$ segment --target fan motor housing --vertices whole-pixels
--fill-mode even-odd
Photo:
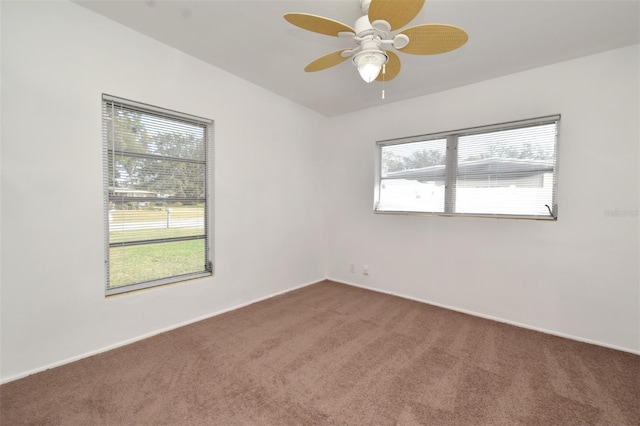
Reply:
[[[356,20],[354,27],[357,36],[362,36],[374,31],[372,26],[369,20],[367,15],[362,16]]]

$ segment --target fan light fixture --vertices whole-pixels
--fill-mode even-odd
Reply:
[[[370,83],[378,77],[382,67],[388,60],[387,55],[380,51],[362,51],[353,58],[353,61],[357,68],[361,77],[366,83]]]
[[[367,84],[377,80],[383,84],[394,79],[401,71],[401,61],[395,51],[413,55],[430,55],[446,53],[459,48],[467,42],[468,34],[462,29],[448,24],[421,24],[402,29],[418,15],[426,0],[358,0],[362,14],[355,22],[353,27],[326,17],[304,13],[286,13],[283,18],[295,26],[308,31],[353,41],[355,45],[329,53],[312,61],[304,68],[304,72],[314,72],[324,70],[337,65],[351,58],[361,77]]]

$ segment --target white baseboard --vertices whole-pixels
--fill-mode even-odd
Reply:
[[[324,280],[324,278],[316,281],[310,282],[256,299],[218,311],[191,319],[177,324],[166,327],[129,339],[75,356],[40,367],[23,372],[0,380],[0,384],[7,383],[16,380],[53,368],[74,362],[92,356],[149,338],[162,333],[195,323],[204,320],[232,311],[299,289],[318,283]]]
[[[307,283],[221,310],[201,316],[129,339],[75,356],[2,379],[0,384],[11,382],[46,370],[67,364],[152,337],[156,335],[220,315],[238,309],[299,289],[327,280],[380,293],[398,297],[478,317],[556,336],[634,354],[640,355],[640,351],[588,339],[509,320],[426,300],[350,282],[327,277],[319,280]]]
[[[476,312],[418,298],[398,293],[391,292],[359,284],[349,282],[332,278],[326,278],[327,280],[380,293],[394,296],[454,311],[474,316],[527,329],[576,341],[595,345],[624,352],[640,355],[640,351],[580,337],[563,333],[513,321]]]

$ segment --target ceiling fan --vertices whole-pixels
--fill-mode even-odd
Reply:
[[[288,13],[283,16],[290,23],[308,31],[353,40],[357,46],[333,52],[312,61],[305,68],[306,73],[323,70],[339,64],[351,57],[361,76],[365,82],[369,83],[375,80],[382,81],[391,80],[397,76],[401,68],[400,58],[390,49],[393,48],[404,53],[419,55],[429,55],[445,53],[457,49],[467,42],[468,34],[460,28],[451,25],[439,24],[428,24],[413,26],[395,34],[393,33],[406,25],[418,15],[426,0],[359,0],[363,15],[355,21],[354,28],[329,18],[305,13]]]

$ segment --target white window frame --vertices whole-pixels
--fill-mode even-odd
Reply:
[[[375,171],[374,198],[373,211],[377,214],[386,214],[454,216],[528,219],[556,221],[558,216],[557,192],[558,174],[558,146],[560,122],[560,114],[535,118],[442,132],[380,141],[376,142]],[[547,206],[548,214],[542,214],[538,215],[509,213],[463,213],[455,211],[456,189],[456,183],[458,175],[458,139],[463,136],[530,127],[554,123],[556,127],[553,161],[553,176],[552,199],[551,205]],[[383,178],[382,167],[382,149],[387,146],[431,141],[430,140],[446,139],[446,148],[444,188],[444,212],[430,211],[397,210],[380,208],[381,187]]]
[[[105,292],[107,296],[175,283],[213,275],[214,271],[213,250],[213,121],[208,119],[110,95],[102,94],[102,115],[103,175],[104,219],[105,241]],[[204,237],[193,238],[204,239],[204,262],[203,271],[165,277],[148,281],[117,286],[110,286],[110,248],[123,243],[110,243],[110,202],[116,194],[116,189],[110,188],[109,163],[109,152],[115,151],[109,146],[108,135],[109,118],[107,112],[107,105],[121,107],[144,114],[150,114],[156,117],[193,124],[203,128],[205,137],[204,161],[199,162],[204,165],[204,177],[205,193],[204,200],[198,200],[204,203]],[[151,197],[144,191],[136,191],[144,194],[127,194],[127,200],[148,202],[172,200],[165,197]],[[190,240],[188,237],[154,240],[145,244],[149,244]],[[167,157],[167,161],[177,161],[172,157]],[[187,159],[183,162],[195,162]]]

